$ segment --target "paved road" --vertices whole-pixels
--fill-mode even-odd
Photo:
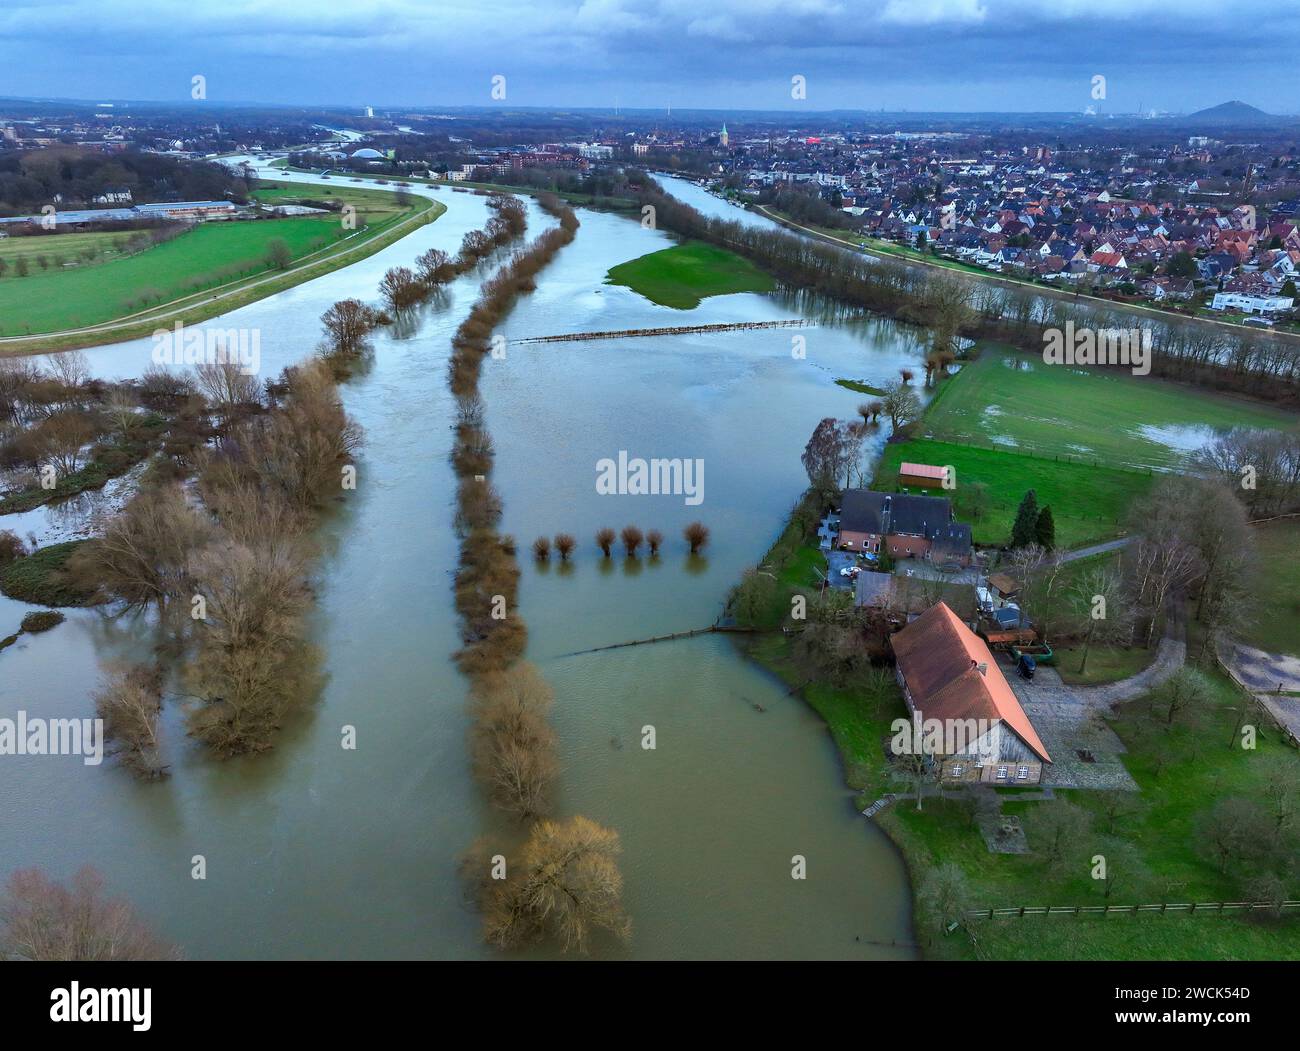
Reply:
[[[1282,691],[1300,692],[1300,658],[1282,654],[1274,654],[1240,644],[1233,647],[1227,655],[1225,663],[1240,682],[1253,691],[1256,699],[1286,730],[1293,739],[1300,744],[1300,697],[1291,697],[1276,693],[1280,686]]]
[[[1069,562],[1120,549],[1133,542],[1134,537],[1125,537],[1111,541],[1069,551],[1062,556],[1062,561]]]

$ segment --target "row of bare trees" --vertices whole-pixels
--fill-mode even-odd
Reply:
[[[664,541],[663,533],[659,529],[641,530],[637,525],[628,525],[618,532],[610,527],[603,527],[597,530],[594,539],[604,558],[611,558],[616,541],[620,540],[627,558],[637,558],[643,543],[647,548],[652,559],[658,555]],[[694,521],[683,528],[683,536],[692,555],[698,554],[708,543],[710,531],[702,522]],[[555,539],[555,547],[562,561],[567,561],[575,546],[574,538],[568,534],[559,534]],[[549,540],[543,536],[534,541],[533,550],[536,557],[544,562],[549,557],[551,547]]]
[[[514,254],[483,286],[476,303],[454,336],[447,382],[459,406],[451,460],[458,476],[456,526],[461,538],[460,562],[455,580],[455,600],[462,622],[463,645],[457,657],[471,684],[471,748],[476,772],[493,804],[530,823],[523,843],[508,847],[480,840],[463,858],[463,874],[481,910],[486,941],[504,950],[545,938],[555,938],[565,950],[585,951],[597,930],[626,937],[630,927],[621,903],[618,834],[578,815],[567,820],[549,820],[552,786],[559,772],[556,736],[548,717],[555,698],[540,672],[523,658],[527,632],[517,606],[518,570],[513,539],[499,534],[502,500],[490,480],[494,452],[477,386],[492,334],[518,296],[535,288],[535,277],[574,236],[579,222],[571,209],[547,194],[539,202],[560,224]],[[555,537],[555,548],[566,561],[577,543],[566,533]],[[468,255],[486,256],[495,246],[476,239]],[[550,541],[541,537],[533,546],[538,557],[549,557]]]
[[[519,238],[526,228],[526,211],[518,198],[502,195],[491,195],[487,204],[496,211],[482,230],[472,230],[465,234],[457,257],[453,259],[445,252],[436,248],[428,250],[417,257],[415,270],[405,267],[395,267],[386,272],[380,284],[380,293],[390,308],[399,311],[413,306],[426,298],[437,288],[473,269],[496,250]]]
[[[639,188],[640,205],[652,207],[655,224],[684,236],[709,241],[746,255],[791,288],[816,290],[830,298],[932,328],[934,337],[930,355],[938,365],[939,356],[956,352],[960,338],[997,340],[1039,354],[1047,329],[1062,329],[1068,319],[1078,328],[1127,330],[1136,327],[1135,315],[1117,306],[1057,298],[1028,288],[981,282],[887,258],[869,259],[836,246],[785,231],[709,217],[663,191],[644,173],[628,170],[628,181]],[[1141,325],[1152,332],[1152,373],[1216,388],[1236,390],[1272,400],[1295,400],[1300,394],[1300,344],[1268,334],[1171,317],[1156,321],[1145,315]]]
[[[494,251],[519,238],[526,229],[526,213],[519,200],[503,195],[491,195],[487,203],[494,211],[484,230],[467,232],[455,259],[439,248],[430,248],[416,257],[415,268],[396,267],[389,269],[380,281],[379,293],[390,311],[402,311],[424,300],[438,288],[473,269]],[[367,337],[376,327],[392,322],[389,314],[356,298],[348,298],[335,303],[321,317],[326,339],[323,352],[335,365],[338,371],[345,371],[349,361],[365,350]]]

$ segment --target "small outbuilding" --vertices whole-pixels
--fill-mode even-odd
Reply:
[[[944,482],[948,474],[947,467],[904,462],[899,467],[899,485],[905,487],[914,487],[931,489],[944,487]]]

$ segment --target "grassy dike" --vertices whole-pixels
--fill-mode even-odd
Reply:
[[[160,327],[169,327],[177,322],[189,325],[210,319],[327,274],[378,252],[445,213],[446,205],[432,199],[416,198],[412,208],[294,261],[285,271],[273,274],[265,272],[171,300],[144,311],[91,326],[37,335],[0,338],[0,356],[19,356],[102,345],[147,336]]]

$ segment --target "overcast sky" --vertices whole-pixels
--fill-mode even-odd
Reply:
[[[205,76],[209,100],[389,106],[491,105],[492,77],[505,76],[506,103],[519,106],[971,110],[1135,111],[1139,108],[1187,111],[1237,98],[1274,113],[1300,113],[1300,0],[626,0],[0,0],[0,95],[177,101],[189,99],[192,76]],[[791,99],[791,77],[806,78],[806,100]],[[1105,100],[1092,98],[1093,76],[1105,76]]]

